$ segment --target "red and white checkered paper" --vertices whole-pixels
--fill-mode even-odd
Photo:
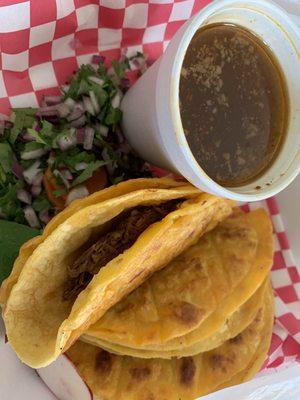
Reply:
[[[128,48],[128,54],[134,54],[137,50],[147,54],[151,63],[164,51],[170,40],[180,26],[195,13],[212,1],[209,0],[0,0],[0,113],[9,114],[11,107],[37,106],[43,94],[58,94],[58,86],[65,83],[73,72],[82,64],[90,62],[91,55],[99,53],[105,56],[108,61],[120,57],[121,49]],[[300,362],[300,277],[294,261],[275,198],[269,200],[245,206],[248,211],[263,206],[267,211],[273,220],[276,249],[272,274],[272,281],[276,296],[276,318],[271,346],[268,360],[265,365],[266,370],[295,362]]]

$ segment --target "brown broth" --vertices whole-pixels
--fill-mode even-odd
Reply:
[[[280,66],[269,48],[252,33],[238,26],[223,24],[213,24],[199,30],[193,38],[186,53],[181,72],[179,97],[181,118],[185,134],[191,150],[198,163],[210,177],[223,186],[232,187],[250,183],[265,171],[275,159],[283,143],[288,123],[288,100],[286,84]]]

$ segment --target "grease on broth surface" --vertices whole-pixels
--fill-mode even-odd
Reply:
[[[180,110],[182,123],[189,146],[198,163],[210,177],[223,186],[232,187],[250,183],[265,171],[275,159],[283,143],[288,123],[288,100],[286,84],[280,66],[269,48],[250,32],[238,26],[225,24],[213,24],[199,30],[193,38],[186,53],[181,72],[180,87]]]

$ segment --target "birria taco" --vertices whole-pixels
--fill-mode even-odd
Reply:
[[[252,377],[258,372],[266,356],[270,343],[274,314],[274,299],[270,284],[265,292],[265,300],[259,309],[252,323],[248,326],[238,335],[226,341],[215,349],[190,357],[167,359],[146,359],[115,355],[96,347],[79,341],[68,350],[67,354],[90,389],[95,400],[105,399],[110,400],[191,400],[231,384],[237,384]]]
[[[97,345],[112,352],[143,358],[167,358],[189,356],[213,349],[223,342],[240,333],[253,319],[264,298],[268,276],[273,260],[273,244],[272,227],[269,217],[262,208],[248,213],[235,212],[211,231],[202,236],[198,242],[183,252],[169,263],[166,267],[155,274],[112,308],[83,334],[82,339],[92,344]]]
[[[34,239],[22,248],[11,275],[2,286],[0,297],[7,334],[10,343],[22,361],[35,368],[47,365],[57,358],[59,354],[67,350],[85,330],[121,299],[145,281],[151,274],[167,265],[170,261],[198,241],[201,236],[231,214],[234,202],[203,193],[188,184],[167,179],[148,179],[126,182],[95,194],[83,200],[75,202],[51,222],[40,237]]]

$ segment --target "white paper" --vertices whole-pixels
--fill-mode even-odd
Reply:
[[[0,317],[0,400],[55,400],[56,398],[42,382],[35,371],[21,363],[13,351],[8,343],[5,343],[5,336],[3,322]]]
[[[252,380],[250,382],[223,390],[201,398],[204,400],[300,400],[300,366],[296,365],[280,372],[276,372],[266,376]]]

